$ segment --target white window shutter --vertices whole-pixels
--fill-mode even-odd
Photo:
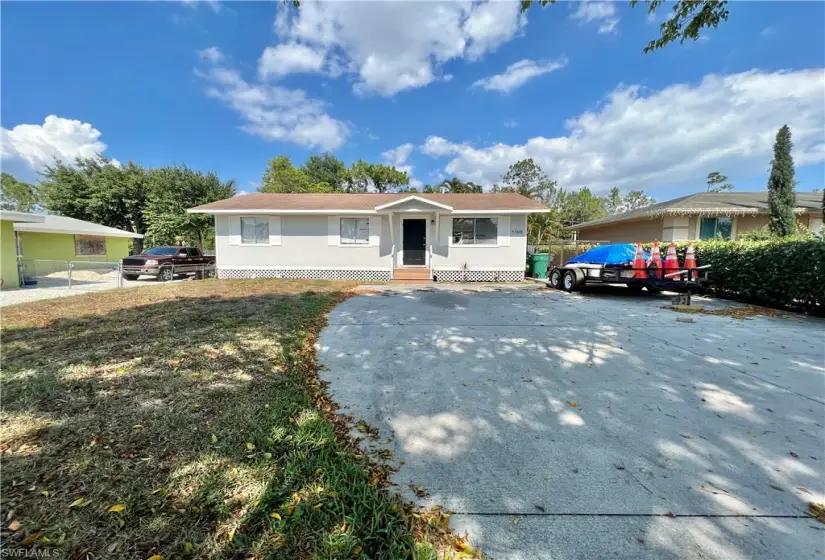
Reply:
[[[380,246],[380,241],[382,225],[382,216],[373,216],[369,218],[369,242],[370,246]]]
[[[498,246],[510,246],[510,216],[498,216]]]
[[[446,216],[442,218],[443,226],[441,229],[444,231],[446,239],[444,243],[445,246],[448,246],[452,244],[453,228],[453,218],[450,216]]]
[[[229,245],[241,245],[241,234],[240,217],[236,216],[228,216],[229,224]]]
[[[280,216],[271,216],[269,219],[269,239],[270,245],[281,245],[281,220]]]
[[[340,239],[340,218],[337,216],[328,216],[328,245],[333,246],[338,246]]]

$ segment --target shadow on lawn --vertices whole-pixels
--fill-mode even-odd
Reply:
[[[60,548],[73,557],[148,557],[154,554],[199,557],[240,557],[248,553],[293,558],[311,555],[398,558],[416,548],[400,507],[377,486],[367,458],[352,453],[335,440],[333,425],[322,418],[309,396],[307,382],[315,373],[313,338],[325,321],[324,310],[342,298],[337,292],[170,300],[78,318],[60,318],[43,327],[3,329],[2,491],[5,511],[21,525],[3,545],[21,544]],[[108,511],[115,504],[126,506],[122,511]]]
[[[611,551],[617,556],[694,557],[699,553],[729,558],[808,556],[822,539],[814,521],[804,518],[808,501],[823,501],[823,383],[822,322],[802,320],[744,322],[724,317],[704,317],[694,325],[678,324],[658,299],[635,296],[620,303],[550,292],[473,294],[420,292],[403,295],[380,295],[351,299],[330,314],[330,325],[320,338],[320,355],[333,398],[386,434],[395,433],[392,450],[404,463],[395,480],[401,485],[423,483],[431,495],[424,503],[438,503],[457,513],[458,530],[468,529],[476,544],[507,557],[595,557]],[[601,523],[630,523],[628,542],[615,542],[616,532],[600,532]],[[566,516],[573,514],[600,516],[585,532]],[[518,516],[544,516],[529,529],[511,524]],[[606,516],[627,514],[641,516],[628,521]],[[796,342],[785,351],[778,349],[786,338]],[[675,521],[668,514],[696,516]]]

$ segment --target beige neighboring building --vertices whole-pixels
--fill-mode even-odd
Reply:
[[[718,237],[734,240],[744,232],[761,229],[768,225],[768,211],[767,192],[730,192],[726,193],[698,193],[572,226],[580,240],[593,240],[626,243],[654,241],[676,241],[712,239]],[[821,208],[823,194],[816,192],[797,192],[797,219],[801,225],[816,233],[821,232],[823,219]]]

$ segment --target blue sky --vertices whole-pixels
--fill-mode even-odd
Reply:
[[[101,151],[108,157],[153,166],[181,163],[237,180],[241,189],[254,190],[270,158],[285,153],[299,165],[310,153],[329,150],[347,162],[359,159],[392,163],[410,172],[416,183],[434,183],[452,175],[490,185],[516,160],[531,156],[565,188],[643,188],[660,200],[703,189],[706,173],[716,170],[728,175],[738,190],[764,190],[773,135],[780,124],[792,125],[800,191],[823,187],[825,151],[825,3],[732,2],[729,21],[700,41],[642,55],[642,46],[656,35],[665,10],[649,18],[643,5],[563,2],[519,16],[515,3],[336,3],[319,6],[305,1],[298,12],[279,3],[199,2],[2,2],[1,120],[3,126],[3,168],[29,180],[54,156],[69,158]]]

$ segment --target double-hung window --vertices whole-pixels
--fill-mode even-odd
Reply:
[[[498,219],[493,217],[477,218],[453,218],[453,226],[452,241],[453,245],[496,245],[498,241]]]
[[[343,245],[365,245],[369,244],[369,218],[340,218],[340,243]]]
[[[241,231],[241,244],[258,245],[267,245],[270,243],[269,218],[263,217],[243,217],[240,219]]]
[[[702,240],[710,240],[720,238],[726,240],[731,239],[732,233],[732,217],[701,217],[699,238]]]

